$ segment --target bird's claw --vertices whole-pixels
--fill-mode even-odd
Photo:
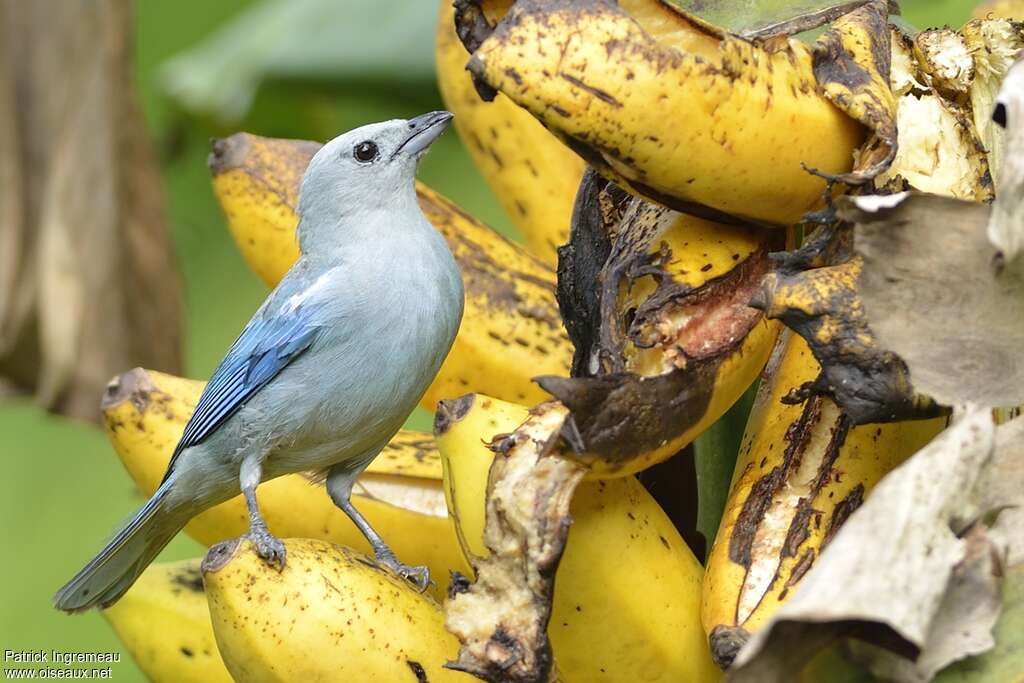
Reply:
[[[286,548],[283,542],[271,534],[266,527],[252,527],[245,536],[254,544],[258,556],[271,566],[275,567],[281,572],[286,567]]]
[[[425,566],[410,566],[400,562],[392,553],[377,553],[376,558],[378,562],[414,585],[421,593],[426,591],[429,586],[433,584],[429,573],[429,569]]]

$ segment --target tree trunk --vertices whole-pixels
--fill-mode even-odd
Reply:
[[[0,207],[0,393],[34,393],[39,404],[56,413],[97,421],[102,389],[111,376],[137,365],[178,373],[181,363],[180,325],[181,309],[180,288],[165,216],[159,171],[132,88],[132,8],[130,0],[0,0]]]

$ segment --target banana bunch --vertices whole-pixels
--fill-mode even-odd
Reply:
[[[450,533],[441,481],[442,476],[439,456],[430,435],[402,430],[371,464],[353,490],[353,503],[401,557],[429,567],[433,576],[442,577],[466,567],[456,540]],[[109,439],[138,488],[148,497],[159,486],[173,451],[206,383],[137,368],[111,381],[102,404],[104,423]],[[271,529],[282,537],[321,539],[369,553],[371,548],[349,518],[334,505],[320,483],[301,474],[283,476],[263,484],[259,493],[260,507]],[[188,535],[207,546],[244,534],[248,526],[248,512],[241,494],[198,515],[184,528]]]
[[[775,612],[848,517],[853,513],[883,476],[930,441],[945,425],[945,419],[855,426],[831,399],[819,396],[798,404],[782,402],[789,392],[816,377],[820,369],[803,338],[788,331],[782,335],[767,368],[745,430],[723,518],[709,556],[703,588],[701,615],[714,659],[726,669],[741,646]]]
[[[434,435],[402,430],[355,485],[353,502],[401,558],[452,582],[421,594],[374,563],[362,535],[312,478],[283,476],[260,487],[260,506],[273,532],[287,541],[288,567],[272,572],[239,537],[248,524],[244,500],[232,499],[194,518],[185,531],[210,549],[204,561],[153,566],[106,616],[148,676],[155,681],[470,680],[470,673],[490,681],[719,681],[742,645],[784,602],[880,479],[945,428],[945,417],[909,422],[897,410],[885,424],[865,424],[883,413],[856,413],[832,387],[822,353],[874,347],[856,296],[857,266],[849,231],[834,222],[830,202],[843,191],[916,189],[980,201],[991,200],[1003,137],[990,112],[1001,76],[1024,43],[1022,25],[987,13],[963,27],[909,34],[888,25],[885,2],[872,1],[838,17],[812,46],[789,37],[798,21],[752,35],[737,36],[661,0],[443,0],[436,34],[439,88],[471,155],[525,241],[525,248],[509,242],[421,183],[417,188],[421,209],[448,242],[463,272],[466,296],[463,328],[422,406],[435,412]],[[298,256],[296,207],[300,180],[318,143],[237,134],[214,142],[209,164],[215,193],[240,252],[263,281],[274,286]],[[728,410],[760,378],[719,528],[704,568],[637,474],[676,494],[682,485],[651,468],[683,450]],[[204,383],[137,368],[112,381],[102,405],[108,437],[139,489],[154,492]],[[906,368],[894,365],[894,376],[910,396]],[[806,290],[833,294],[824,308]],[[863,377],[842,387],[858,396]],[[870,408],[896,410],[885,396]],[[795,249],[801,220],[808,237]]]
[[[465,67],[469,55],[455,33],[454,9],[451,0],[442,0],[437,30],[436,65],[439,86],[446,108],[455,114],[454,124],[470,155],[529,249],[545,262],[554,265],[557,260],[557,247],[567,242],[574,198],[585,167],[584,162],[550,133],[526,111],[500,93],[490,103],[481,100]]]
[[[477,389],[513,401],[538,402],[547,396],[530,378],[540,374],[566,374],[573,351],[562,325],[554,295],[555,275],[550,267],[462,211],[455,205],[423,184],[416,185],[422,211],[446,239],[462,271],[466,298],[462,323],[457,338],[441,370],[422,400],[422,406],[431,411],[438,400]],[[308,162],[321,145],[311,142],[267,138],[241,133],[214,142],[209,162],[215,194],[227,218],[228,226],[246,261],[267,285],[274,286],[298,257],[296,206],[300,182]]]

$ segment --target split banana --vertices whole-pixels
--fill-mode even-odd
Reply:
[[[780,327],[747,305],[769,267],[769,253],[786,247],[785,231],[721,224],[682,214],[635,197],[622,200],[620,189],[589,173],[580,192],[572,238],[560,267],[559,297],[576,350],[572,378],[541,377],[540,384],[570,409],[578,440],[576,456],[597,476],[612,477],[635,473],[672,456],[720,418],[757,378],[770,354]],[[604,243],[598,254],[590,245]]]
[[[152,683],[230,683],[234,680],[225,667],[216,645],[198,560],[152,564],[121,599],[103,613],[144,674]]]
[[[447,576],[449,571],[466,567],[456,540],[449,530],[442,488],[439,458],[430,435],[402,430],[375,460],[353,488],[353,503],[404,561],[428,566],[433,576]],[[120,458],[141,491],[148,496],[159,486],[171,455],[205,383],[136,368],[111,382],[102,404],[106,432]],[[279,537],[319,538],[370,553],[369,544],[348,517],[335,506],[321,486],[303,474],[285,475],[262,484],[258,493],[260,508],[271,530]],[[248,512],[241,495],[197,515],[184,527],[187,534],[206,546],[243,534],[248,527]]]
[[[437,604],[367,558],[351,550],[315,540],[293,539],[285,540],[289,561],[283,572],[275,571],[257,556],[249,541],[224,543],[212,548],[202,566],[214,632],[226,666],[235,680],[256,683],[311,681],[470,681],[468,676],[444,668],[444,663],[458,651],[457,641],[443,629],[443,616]]]
[[[442,0],[437,31],[436,64],[439,86],[446,108],[455,114],[455,128],[478,168],[531,252],[553,266],[557,261],[557,247],[567,243],[574,199],[585,165],[583,161],[543,127],[532,115],[500,93],[490,102],[484,102],[475,89],[470,75],[465,68],[469,55],[455,33],[454,11],[451,0]]]
[[[508,400],[533,403],[548,397],[530,378],[540,374],[566,374],[573,351],[561,323],[554,295],[555,275],[551,268],[462,211],[457,206],[424,185],[416,185],[422,211],[446,239],[462,271],[466,298],[463,319],[457,338],[441,369],[420,404],[431,411],[438,400],[460,395],[472,390],[485,391]],[[299,255],[295,234],[298,219],[295,212],[300,182],[308,162],[320,145],[311,142],[265,138],[241,133],[214,142],[210,161],[214,191],[226,215],[230,231],[248,263],[268,285],[274,286]]]
[[[808,167],[834,176],[852,170],[855,151],[867,137],[867,128],[832,104],[820,88],[812,47],[782,37],[758,44],[715,32],[712,28],[654,0],[634,0],[618,3],[608,0],[518,0],[475,50],[467,66],[476,77],[531,112],[601,173],[635,193],[687,213],[720,219],[725,215],[782,225],[799,222],[806,212],[823,207],[826,181],[807,172]]]
[[[577,488],[570,507],[573,522],[559,567],[548,631],[558,669],[568,681],[717,681],[719,676],[709,657],[698,619],[701,566],[660,507],[634,477],[625,477],[607,481],[583,481]],[[445,470],[445,489],[452,522],[470,564],[488,553],[484,543],[484,515],[489,472],[495,455],[486,444],[517,428],[528,416],[527,408],[480,395],[470,395],[440,404],[434,429]]]
[[[726,668],[746,639],[772,616],[799,582],[846,518],[856,509],[884,475],[931,440],[945,426],[945,419],[853,427],[851,422],[830,399],[818,396],[799,404],[783,404],[782,399],[795,388],[816,377],[820,369],[804,339],[788,331],[781,338],[769,364],[748,421],[722,522],[709,557],[703,589],[702,618],[716,662]]]

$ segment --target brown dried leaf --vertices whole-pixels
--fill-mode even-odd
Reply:
[[[843,198],[839,214],[856,225],[855,248],[863,255],[863,270],[858,287],[867,319],[881,346],[896,353],[908,365],[915,389],[946,405],[970,402],[992,407],[1024,404],[1024,319],[1024,268],[1008,267],[998,271],[991,266],[997,254],[984,233],[991,208],[976,203],[931,195],[907,194],[888,197]]]
[[[1002,569],[1008,553],[1019,553],[1024,542],[1020,527],[1010,537],[996,515],[1008,506],[1024,504],[1022,469],[1006,466],[1014,459],[1006,443],[1016,444],[1023,423],[1019,420],[996,428],[989,410],[971,406],[941,435],[909,461],[886,477],[864,504],[847,521],[786,605],[739,653],[730,681],[763,683],[790,680],[817,651],[840,637],[852,636],[919,662],[902,680],[916,680],[948,663],[991,647],[990,631],[998,616]],[[994,477],[1016,480],[1003,491],[992,492],[986,485]]]

